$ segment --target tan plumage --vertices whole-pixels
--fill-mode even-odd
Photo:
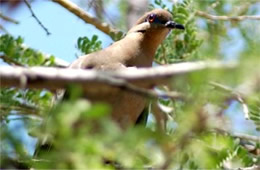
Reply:
[[[158,47],[166,37],[172,28],[177,28],[184,29],[184,27],[171,21],[173,16],[168,11],[160,9],[156,9],[147,13],[137,21],[133,28],[130,29],[124,38],[114,43],[110,46],[100,51],[82,56],[71,64],[69,68],[84,69],[115,70],[127,67],[151,67],[155,53]],[[97,95],[84,94],[85,97],[92,101],[105,101],[112,105],[112,117],[120,126],[124,128],[136,122],[146,104],[146,100],[141,96],[124,91],[116,90],[108,94],[95,94]]]

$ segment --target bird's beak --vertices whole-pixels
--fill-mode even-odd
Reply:
[[[165,27],[173,29],[176,28],[176,29],[180,29],[184,30],[185,28],[183,25],[176,23],[173,21],[168,21],[165,25]]]

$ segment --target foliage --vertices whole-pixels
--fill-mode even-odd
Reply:
[[[102,47],[102,42],[98,40],[98,36],[96,35],[95,35],[90,39],[87,37],[79,37],[77,43],[77,48],[82,52],[80,53],[87,54],[100,50]]]
[[[159,48],[157,51],[156,56],[155,55],[156,60],[155,61],[159,64],[165,64],[177,62],[181,61],[192,60],[198,58],[198,55],[196,55],[197,51],[200,46],[203,40],[199,40],[197,36],[197,27],[195,24],[194,13],[195,13],[193,8],[192,10],[192,3],[188,0],[187,0],[180,4],[172,5],[172,9],[168,11],[173,14],[173,18],[175,22],[181,24],[185,26],[185,31],[175,30],[173,31]],[[154,3],[162,8],[166,8],[166,5],[160,0],[156,0]]]
[[[23,113],[26,114],[33,114],[40,115],[49,108],[52,104],[52,100],[53,94],[45,90],[36,90],[28,89],[24,90],[13,88],[1,88],[0,91],[0,112],[1,120],[8,121],[8,115],[18,115]],[[55,66],[55,58],[52,54],[50,57],[42,53],[31,48],[27,47],[23,44],[23,40],[21,37],[15,38],[9,34],[5,34],[0,36],[0,55],[7,57],[7,63],[12,64],[23,66]]]
[[[127,168],[190,169],[230,169],[260,165],[260,142],[258,141],[235,135],[237,130],[246,129],[247,133],[256,137],[260,135],[260,117],[259,66],[260,40],[254,37],[259,37],[259,22],[249,21],[236,22],[212,20],[198,17],[195,11],[200,10],[211,14],[232,16],[239,15],[253,15],[260,12],[255,2],[218,0],[202,1],[185,0],[180,3],[167,3],[161,0],[156,0],[149,6],[153,8],[159,7],[166,8],[172,13],[175,22],[185,25],[185,31],[174,30],[157,50],[155,61],[159,64],[168,64],[177,62],[213,59],[228,60],[232,59],[240,62],[238,68],[231,70],[208,70],[197,72],[184,76],[175,77],[167,88],[158,86],[158,90],[163,90],[167,92],[173,90],[184,94],[185,98],[181,100],[174,99],[160,98],[159,102],[168,119],[165,133],[157,129],[153,114],[149,114],[149,120],[146,126],[142,125],[131,127],[126,130],[120,129],[109,117],[110,107],[103,103],[92,104],[87,101],[77,97],[81,89],[73,87],[71,92],[73,97],[53,105],[53,94],[45,90],[34,90],[10,88],[0,88],[1,144],[1,168],[14,167],[13,161],[20,162],[22,167],[27,167],[55,169]],[[41,65],[50,66],[56,65],[53,56],[49,57],[24,45],[21,37],[15,38],[10,35],[1,35],[0,40],[0,54],[8,57],[8,63],[29,66]],[[18,118],[26,118],[20,120],[30,135],[43,141],[47,137],[46,148],[37,152],[37,157],[32,157],[25,148],[23,144],[23,137],[16,136],[10,128],[14,114]],[[98,39],[98,34],[91,38],[85,37],[78,38],[77,47],[81,53],[87,54],[101,49],[102,41]],[[249,112],[249,120],[245,120],[245,116],[238,117],[246,112],[245,106]],[[228,88],[220,88],[211,83],[216,82]],[[255,128],[250,130],[245,123],[249,124]],[[241,96],[237,96],[237,92],[241,92]],[[239,47],[238,42],[244,44]]]
[[[0,55],[8,57],[8,59],[12,61],[13,62],[20,64],[18,65],[31,66],[35,66],[39,65],[48,66],[54,66],[55,64],[55,57],[51,55],[50,57],[47,57],[43,54],[31,48],[29,48],[23,45],[23,39],[20,37],[16,38],[16,39],[11,36],[11,35],[6,34],[0,36]]]

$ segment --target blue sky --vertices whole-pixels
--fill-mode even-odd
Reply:
[[[70,62],[76,59],[75,55],[77,51],[75,47],[78,37],[82,36],[86,36],[91,37],[95,34],[99,36],[103,43],[103,47],[107,46],[112,42],[111,38],[98,30],[93,26],[84,22],[76,16],[57,4],[51,1],[41,1],[41,3],[37,3],[37,1],[31,4],[32,8],[36,15],[38,17],[45,27],[47,27],[51,35],[47,36],[45,32],[31,15],[30,11],[28,9],[24,4],[15,11],[12,11],[9,16],[16,19],[21,23],[17,25],[13,24],[4,24],[9,33],[15,36],[19,35],[23,37],[26,45],[33,48],[41,51],[47,54],[52,54],[56,57],[61,58],[65,60]],[[5,15],[7,11],[3,9]]]
[[[102,42],[103,47],[106,47],[113,42],[110,37],[100,31],[93,26],[89,24],[87,24],[76,16],[65,9],[59,5],[53,2],[48,0],[44,0],[39,3],[35,1],[31,4],[32,8],[36,15],[47,29],[52,33],[47,37],[45,32],[31,15],[30,11],[24,3],[18,8],[14,11],[9,11],[5,8],[1,8],[4,14],[9,16],[21,22],[18,25],[7,23],[4,24],[5,28],[9,31],[9,33],[15,36],[19,35],[23,37],[26,45],[33,48],[41,51],[47,54],[51,54],[57,57],[65,60],[71,62],[76,59],[76,55],[77,51],[75,46],[78,38],[84,36],[91,37],[95,34],[99,36],[99,38]],[[228,31],[228,35],[232,38],[233,41],[225,42],[221,48],[221,53],[228,59],[234,59],[238,54],[243,47],[243,43],[237,29],[232,29]],[[107,7],[106,8],[106,12],[110,14],[114,17],[119,14],[115,3]],[[203,29],[203,20],[200,20],[199,24]],[[71,0],[77,3],[80,1],[78,0]],[[229,46],[228,50],[224,50],[228,48],[224,48]]]

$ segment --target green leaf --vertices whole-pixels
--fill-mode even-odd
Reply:
[[[102,42],[100,41],[98,41],[98,37],[99,36],[95,35],[91,38],[91,40],[87,37],[79,37],[77,41],[77,48],[82,52],[80,53],[87,54],[100,50],[102,47]]]

